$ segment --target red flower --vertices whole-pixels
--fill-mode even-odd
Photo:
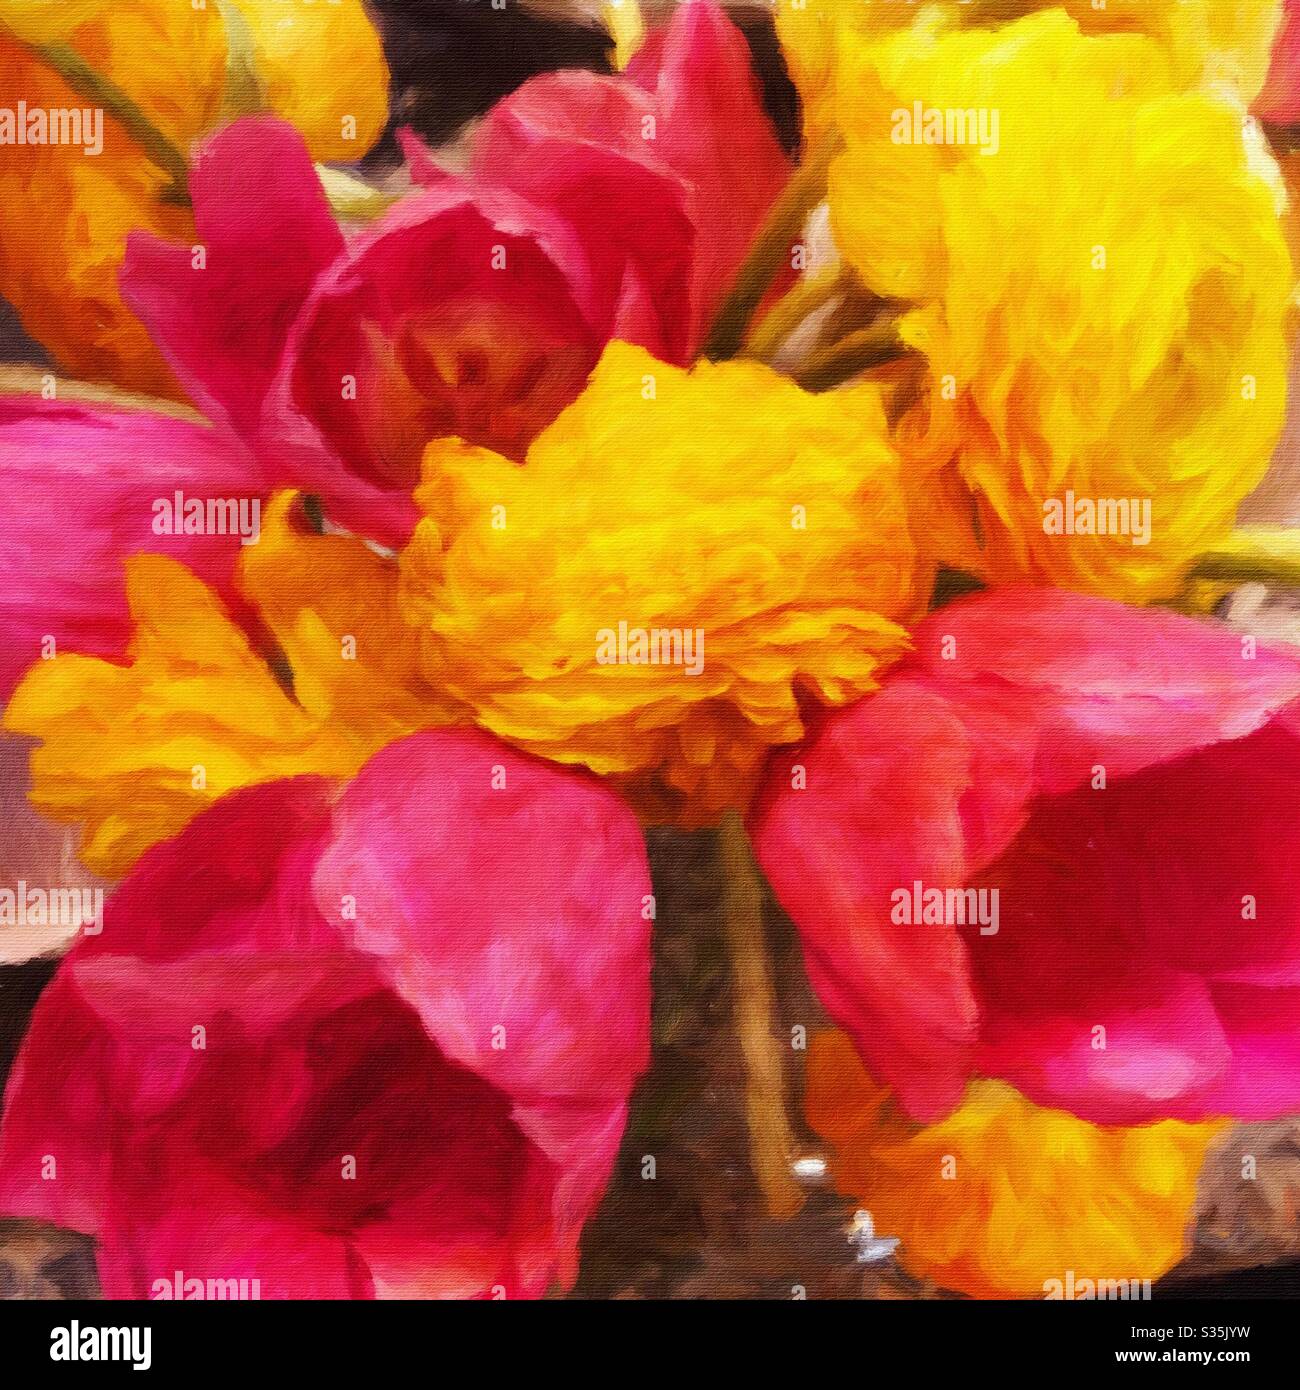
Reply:
[[[152,850],[108,903],[101,936],[82,938],[42,997],[9,1085],[0,1144],[0,1199],[5,1210],[95,1234],[105,1294],[148,1298],[184,1280],[257,1279],[260,1297],[533,1296],[574,1279],[578,1233],[602,1192],[622,1135],[629,1091],[648,1059],[648,869],[633,816],[594,780],[553,769],[474,733],[423,732],[384,750],[343,790],[312,777],[260,786],[223,799],[175,839]]]
[[[1006,1079],[1035,1101],[1108,1124],[1226,1114],[1259,1120],[1300,1105],[1300,882],[1296,805],[1300,771],[1300,664],[1295,655],[1188,618],[1050,591],[1000,590],[940,609],[917,628],[915,656],[890,674],[879,693],[828,719],[814,739],[776,765],[753,819],[756,852],[777,894],[802,933],[812,983],[872,1068],[919,1120],[939,1118],[955,1105],[972,1073]]]

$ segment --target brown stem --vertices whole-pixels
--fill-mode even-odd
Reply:
[[[739,813],[727,811],[720,825],[720,847],[723,875],[723,923],[734,976],[735,1023],[746,1073],[745,1099],[752,1168],[771,1216],[783,1219],[795,1215],[805,1198],[790,1168],[797,1151],[788,1120],[782,1053],[774,1030],[776,1006],[763,927],[761,882]]]
[[[791,374],[806,391],[821,392],[833,388],[872,368],[905,356],[910,351],[898,336],[896,325],[893,321],[852,332],[833,345],[811,354]]]
[[[749,331],[744,347],[744,356],[770,364],[789,336],[810,316],[842,296],[849,282],[841,267],[835,266],[801,280],[777,302]]]

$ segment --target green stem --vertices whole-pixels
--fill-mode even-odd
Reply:
[[[1300,530],[1262,528],[1255,530],[1247,528],[1236,532],[1223,547],[1203,554],[1195,561],[1187,578],[1238,584],[1254,582],[1300,588]]]
[[[712,361],[728,360],[739,352],[752,316],[778,273],[789,265],[790,249],[797,240],[809,212],[825,197],[830,164],[842,145],[837,132],[821,142],[795,172],[766,219],[741,266],[734,283],[717,314],[705,344],[704,355]]]
[[[188,171],[185,156],[158,128],[128,94],[107,77],[90,66],[67,44],[23,44],[37,60],[60,76],[71,89],[104,110],[140,147],[152,162],[172,180],[161,196],[164,201],[185,205],[189,204]]]
[[[227,58],[221,116],[223,124],[241,116],[266,110],[266,95],[256,66],[255,47],[251,31],[241,11],[227,0],[215,0],[224,26],[227,44]]]

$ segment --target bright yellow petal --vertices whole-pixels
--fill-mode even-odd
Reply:
[[[859,114],[871,115],[871,107],[857,94],[863,65],[880,49],[880,41],[912,28],[921,33],[970,26],[975,32],[994,30],[1038,11],[1062,9],[1088,34],[1146,35],[1161,49],[1180,88],[1221,94],[1247,107],[1263,87],[1282,10],[1281,0],[1108,0],[1100,7],[1092,0],[936,0],[922,5],[898,0],[776,0],[775,22],[788,67],[802,99],[807,137],[815,139],[856,105]]]
[[[254,45],[255,63],[270,109],[295,125],[303,134],[316,160],[354,162],[367,152],[383,132],[387,120],[390,77],[380,37],[361,0],[337,0],[333,3],[304,4],[301,0],[234,0],[248,25]]]
[[[811,395],[756,362],[701,364],[689,372],[657,362],[640,348],[610,345],[583,395],[534,442],[524,466],[451,440],[429,445],[419,500],[427,514],[402,557],[405,615],[422,629],[422,668],[496,734],[539,754],[620,777],[650,814],[709,820],[726,805],[743,804],[769,746],[796,740],[805,732],[800,700],[840,705],[875,687],[879,671],[906,648],[902,622],[913,616],[928,582],[916,564],[894,457],[874,387]]]
[[[76,28],[94,18],[109,6],[112,0],[0,0],[0,26],[9,30],[25,42],[35,44],[50,44],[64,41]]]
[[[103,152],[92,157],[73,145],[5,147],[0,165],[0,296],[13,304],[26,330],[48,350],[67,373],[156,395],[179,396],[179,389],[142,326],[122,303],[117,282],[128,233],[137,228],[186,243],[195,236],[190,212],[159,201],[168,180],[108,113],[104,114]],[[293,0],[241,0],[269,107],[301,129],[315,158],[355,161],[373,144],[386,122],[389,78],[377,33],[359,1],[309,5]],[[92,67],[116,83],[178,148],[185,151],[216,126],[221,115],[227,75],[227,29],[216,0],[197,9],[184,0],[122,0],[99,7],[67,37],[72,47]],[[0,36],[0,89],[11,106],[23,99],[31,109],[80,109],[86,102],[14,40]]]
[[[1229,530],[1240,502],[1263,477],[1282,423],[1293,275],[1278,215],[1276,169],[1243,134],[1240,111],[1226,102],[1178,87],[1167,50],[1140,34],[1087,37],[1058,9],[995,30],[947,31],[916,26],[878,41],[861,63],[860,91],[886,90],[858,106],[846,99],[841,122],[847,145],[831,174],[831,216],[841,252],[874,290],[918,303],[902,320],[902,334],[927,360],[926,389],[898,432],[909,475],[935,557],[996,582],[1027,579],[1138,602],[1175,595],[1189,561]],[[952,113],[971,117],[966,139],[947,138]],[[932,118],[943,126],[941,141],[925,143]]]
[[[442,721],[439,712],[415,694],[377,677],[388,657],[370,666],[354,658],[325,615],[282,594],[268,602],[274,624],[288,622],[286,647],[302,660],[301,691],[289,672],[277,681],[270,662],[232,622],[216,596],[182,566],[163,556],[138,556],[127,561],[128,602],[137,629],[126,666],[70,654],[33,666],[16,690],[5,713],[5,727],[41,740],[31,756],[32,804],[53,819],[83,825],[82,859],[95,872],[111,879],[125,873],[148,847],[175,834],[217,797],[241,787],[295,775],[351,776],[378,747],[423,725]],[[373,590],[351,594],[360,651],[366,651],[365,620]],[[336,558],[321,569],[339,576],[346,566]]]

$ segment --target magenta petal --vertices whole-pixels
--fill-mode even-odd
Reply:
[[[552,74],[533,79],[492,109],[476,136],[473,167],[479,176],[501,182],[529,200],[562,214],[579,232],[599,282],[605,333],[664,353],[671,362],[689,361],[691,297],[698,234],[691,216],[691,192],[676,173],[657,161],[655,146],[642,137],[642,121],[657,119],[648,99],[628,83],[576,72]],[[643,290],[643,304],[636,317],[620,312],[624,284],[632,277]]]
[[[1116,972],[1103,996],[1095,997],[1092,1009],[1079,999],[1060,1012],[990,1013],[976,1067],[983,1073],[1004,1078],[1033,1100],[1100,1124],[1140,1124],[1163,1118],[1201,1119],[1221,1112],[1211,1099],[1214,1089],[1227,1074],[1231,1054],[1208,989],[1198,978],[1157,970],[1145,975],[1113,960],[1108,963]]]
[[[257,1195],[204,1168],[168,1169],[157,1152],[150,1154],[153,1171],[136,1168],[131,1192],[121,1194],[115,1209],[116,1223],[104,1230],[96,1260],[105,1299],[193,1300],[232,1299],[353,1299],[373,1296],[369,1275],[341,1233],[321,1231],[267,1210]]]
[[[718,5],[706,0],[690,0],[676,9],[659,51],[655,95],[659,115],[657,145],[659,158],[694,190],[694,218],[699,239],[694,282],[695,341],[699,340],[764,219],[792,172],[767,116],[746,40]]]
[[[1285,0],[1281,24],[1274,41],[1271,64],[1264,86],[1253,105],[1252,112],[1261,120],[1283,124],[1293,123],[1300,118],[1300,7],[1295,0]]]
[[[951,1107],[969,1069],[1007,1078],[1038,1101],[1110,1123],[1205,1115],[1232,1094],[1241,1114],[1282,1109],[1291,1037],[1274,1028],[1267,1043],[1243,1048],[1254,1064],[1271,1048],[1267,1105],[1235,1091],[1236,1051],[1216,1004],[1226,987],[1292,990],[1300,976],[1300,919],[1292,807],[1300,773],[1300,661],[1284,648],[1252,647],[1224,627],[1052,591],[1006,589],[958,602],[931,615],[915,632],[915,655],[889,674],[880,693],[828,718],[812,741],[776,765],[753,818],[756,849],[776,891],[804,937],[814,984],[871,1066],[920,1120]],[[917,915],[912,886],[1000,900],[998,923]],[[896,920],[890,908],[900,890],[910,900]],[[1300,1103],[1300,1072],[1286,1105]]]
[[[471,730],[428,730],[397,742],[376,755],[347,788],[334,811],[334,833],[313,875],[317,907],[384,967],[447,1054],[521,1098],[564,1097],[572,1101],[623,1098],[646,1063],[649,926],[644,911],[651,890],[640,830],[626,805],[592,778],[555,769]],[[343,909],[355,899],[355,917]]]
[[[1300,1087],[1300,987],[1264,988],[1247,984],[1216,982],[1211,985],[1215,1007],[1231,1050],[1231,1064],[1219,1087],[1203,1099],[1206,1113],[1235,1115],[1247,1121],[1267,1120],[1294,1111]]]
[[[90,1234],[102,1229],[112,1198],[112,1173],[104,1161],[103,1142],[111,1117],[111,1080],[115,1048],[69,980],[57,977],[43,992],[4,1092],[4,1122],[0,1130],[0,1211]]]
[[[55,649],[116,658],[124,651],[132,630],[125,601],[123,559],[142,552],[171,554],[218,588],[227,588],[241,543],[237,535],[158,535],[156,503],[164,500],[172,510],[177,491],[187,499],[253,499],[264,492],[264,478],[249,454],[226,436],[209,428],[157,412],[0,394],[0,512],[7,541],[0,562],[0,684],[6,697],[23,670],[49,653],[48,637]]]
[[[1010,587],[949,605],[927,618],[914,633],[915,655],[897,674],[922,681],[977,710],[1012,696],[1026,735],[1036,730],[1035,771],[1042,791],[1065,791],[1091,776],[1093,765],[1104,763],[1111,778],[1175,759],[1192,750],[1253,732],[1300,696],[1300,659],[1283,647],[1248,644],[1226,627],[1153,608],[1142,609],[1056,590]]]
[[[651,38],[624,78],[573,72],[548,74],[530,80],[491,110],[475,139],[473,169],[478,177],[501,183],[569,217],[587,244],[605,287],[625,302],[628,279],[645,287],[655,316],[620,314],[617,334],[685,363],[694,355],[713,314],[791,170],[764,109],[745,38],[716,5],[693,1],[678,8],[666,29]]]
[[[917,1117],[939,1116],[955,1104],[964,1087],[976,1034],[975,1005],[967,978],[966,950],[952,925],[895,924],[891,919],[891,893],[918,880],[938,884],[962,883],[968,873],[959,802],[973,775],[967,730],[939,700],[921,691],[885,690],[828,723],[809,744],[776,760],[765,795],[750,821],[756,854],[776,894],[802,933],[810,979],[833,1016],[852,1034],[875,1073],[896,1088]],[[799,790],[796,768],[807,782]]]
[[[204,263],[196,267],[196,248],[165,242],[143,232],[131,236],[121,275],[123,298],[147,327],[196,405],[246,438],[254,433],[263,399],[282,354],[292,322],[317,277],[343,249],[344,242],[301,136],[289,125],[270,116],[250,116],[232,123],[201,147],[191,167],[190,181],[198,246],[203,249]]]
[[[509,194],[473,189],[462,180],[449,179],[404,201],[356,242],[317,284],[290,337],[283,366],[268,399],[261,448],[301,486],[326,496],[332,517],[379,540],[400,546],[418,518],[409,493],[418,479],[423,448],[434,437],[453,434],[521,458],[531,437],[579,393],[604,341],[592,326],[596,297],[590,266],[568,223]]]
[[[109,901],[101,934],[80,939],[39,1003],[11,1080],[0,1137],[1,1208],[57,1221],[96,1234],[103,1284],[110,1295],[148,1297],[207,1281],[258,1280],[260,1297],[536,1296],[575,1277],[577,1238],[607,1179],[623,1132],[629,1093],[648,1058],[650,884],[639,828],[627,808],[596,782],[508,751],[483,735],[439,731],[389,746],[348,789],[311,777],[258,786],[224,797],[173,840],[154,847]]]
[[[475,733],[440,730],[417,734],[378,753],[349,787],[335,810],[335,835],[314,876],[317,903],[368,954],[415,1009],[440,1050],[512,1098],[514,1121],[562,1175],[554,1196],[555,1241],[571,1243],[606,1179],[619,1141],[630,1088],[648,1062],[649,982],[648,871],[639,826],[622,802],[593,779],[557,770]]]

